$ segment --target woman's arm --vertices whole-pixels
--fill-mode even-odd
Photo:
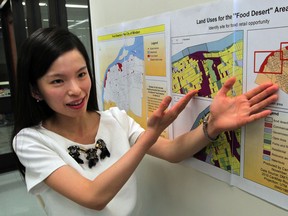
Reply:
[[[65,165],[57,169],[44,180],[46,184],[54,190],[71,200],[85,207],[97,210],[101,210],[108,204],[124,185],[128,180],[135,170],[151,145],[143,136],[143,139],[139,139],[131,148],[131,149],[116,162],[93,180],[88,179],[79,174],[76,170],[69,166]]]
[[[59,168],[51,174],[45,179],[45,183],[50,187],[61,194],[83,206],[94,209],[99,210],[103,209],[108,204],[124,185],[133,173],[147,152],[156,141],[164,129],[173,122],[180,112],[185,108],[187,104],[198,91],[191,91],[176,104],[171,109],[167,109],[171,101],[171,97],[164,98],[159,107],[152,115],[148,122],[148,129],[144,132],[142,134],[128,152],[124,155],[113,165],[98,176],[92,181],[87,179],[82,176],[75,170],[69,166],[63,166]]]
[[[227,80],[217,94],[210,107],[210,112],[208,122],[207,130],[209,137],[216,138],[221,132],[225,131],[234,130],[263,117],[268,116],[272,111],[268,109],[263,109],[277,100],[279,96],[275,93],[278,91],[278,86],[271,83],[263,84],[241,95],[231,98],[227,96],[228,91],[232,88],[236,80],[234,77]],[[204,147],[209,144],[209,141],[203,132],[203,127],[202,123],[199,127],[178,137],[171,141],[160,137],[154,145],[150,149],[148,153],[156,157],[164,159],[171,162],[178,162],[192,156]]]
[[[112,166],[91,181],[83,177],[71,167],[67,166],[62,166],[45,179],[45,183],[52,188],[68,198],[86,207],[98,210],[103,209],[113,198],[128,180],[139,164],[147,152],[152,155],[174,162],[182,160],[194,154],[207,145],[209,141],[204,134],[201,125],[194,130],[178,137],[172,141],[159,137],[163,130],[169,126],[178,116],[197,91],[191,91],[186,95],[175,105],[171,108],[167,109],[171,101],[171,97],[166,97],[162,102],[159,107],[148,120],[147,129],[138,139],[137,141],[125,155]],[[262,109],[278,99],[276,93],[278,89],[277,85],[268,84],[264,84],[246,93],[234,98],[228,98],[226,95],[235,82],[235,78],[230,78],[224,85],[217,95],[210,107],[210,117],[208,123],[207,131],[210,137],[215,137],[222,132],[226,130],[233,130],[262,117],[269,115],[271,111]]]

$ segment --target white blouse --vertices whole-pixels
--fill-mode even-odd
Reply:
[[[88,179],[92,180],[122,157],[130,148],[134,144],[138,137],[144,130],[140,125],[127,115],[125,111],[120,111],[117,107],[98,113],[101,114],[99,128],[95,138],[95,142],[99,139],[104,140],[111,155],[102,160],[100,158],[96,165],[91,168],[88,167],[88,162],[82,154],[79,156],[85,163],[79,164],[69,154],[68,147],[76,145],[84,149],[93,148],[96,144],[84,145],[72,141],[64,137],[46,129],[40,125],[22,130],[16,135],[13,141],[13,147],[19,159],[26,169],[25,178],[28,191],[36,195],[40,195],[44,203],[47,215],[56,216],[62,215],[77,216],[91,215],[112,216],[120,216],[133,215],[133,211],[136,205],[137,192],[136,191],[136,180],[133,174],[123,187],[105,208],[100,211],[89,209],[78,204],[68,199],[47,186],[43,181],[54,171],[64,165],[69,165],[79,172],[80,174]]]

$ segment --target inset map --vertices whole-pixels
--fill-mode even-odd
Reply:
[[[234,95],[242,94],[243,53],[243,31],[236,31],[228,34],[224,34],[222,38],[215,40],[213,40],[211,35],[203,35],[203,38],[207,37],[208,42],[200,44],[189,45],[189,42],[193,44],[193,37],[202,37],[202,36],[187,36],[177,39],[177,44],[175,38],[173,46],[177,47],[179,43],[180,45],[187,44],[186,47],[172,56],[172,89],[173,93],[184,94],[193,89],[199,90],[198,96],[210,98],[214,98],[215,95],[222,86],[222,85],[230,76],[237,76],[237,81],[234,86]]]
[[[279,49],[277,50],[263,51],[255,51],[254,54],[254,72],[258,74],[255,81],[258,85],[264,82],[270,81],[276,84],[278,84],[280,89],[287,94],[288,92],[288,84],[287,86],[288,78],[288,42],[281,42],[279,45]],[[260,59],[261,54],[265,56],[261,58]]]
[[[288,31],[288,27],[284,27],[263,29],[259,29],[251,30],[247,31],[247,75],[246,79],[247,83],[247,89],[251,89],[259,85],[267,82],[271,82],[279,86],[278,99],[275,103],[271,104],[271,107],[279,109],[287,110],[288,104],[287,96],[288,92],[288,84],[287,86],[288,78],[288,39],[287,35]]]

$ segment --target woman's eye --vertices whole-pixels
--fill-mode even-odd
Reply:
[[[63,82],[63,80],[59,79],[55,79],[57,80],[54,80],[50,83],[55,84],[59,84]]]
[[[81,74],[80,72],[78,76],[81,78],[86,76],[87,72],[81,72]]]

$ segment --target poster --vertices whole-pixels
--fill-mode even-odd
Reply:
[[[176,103],[185,93],[192,89],[199,89],[199,95],[184,111],[173,125],[173,135],[177,136],[198,126],[209,111],[209,106],[215,95],[225,81],[231,76],[235,76],[237,80],[230,94],[231,98],[251,89],[264,82],[272,82],[279,85],[279,100],[269,108],[274,111],[271,115],[238,130],[225,132],[221,134],[219,139],[196,154],[194,158],[188,159],[184,163],[225,182],[238,187],[250,193],[284,208],[288,209],[288,107],[287,87],[288,61],[288,4],[284,1],[251,1],[240,0],[236,1],[220,1],[172,12],[171,21],[171,61],[172,95]]]
[[[264,82],[272,82],[279,85],[279,100],[269,107],[273,111],[271,115],[237,130],[222,133],[217,141],[212,143],[194,156],[184,161],[183,164],[193,167],[211,176],[228,183],[287,210],[288,208],[288,78],[288,3],[282,0],[257,0],[253,1],[243,0],[224,0],[170,12],[156,16],[103,28],[97,30],[96,57],[97,77],[97,91],[101,98],[99,102],[101,108],[106,109],[112,106],[117,106],[124,110],[145,128],[147,119],[166,95],[171,95],[174,104],[190,90],[198,89],[199,93],[187,106],[168,130],[164,132],[164,136],[172,138],[191,130],[201,124],[204,118],[209,112],[209,107],[213,99],[226,80],[232,76],[236,77],[236,83],[229,93],[230,98],[236,96],[251,89]]]
[[[148,118],[166,95],[170,94],[170,74],[166,72],[170,70],[170,24],[169,19],[162,17],[154,17],[145,19],[140,22],[136,21],[97,30],[97,43],[96,47],[97,51],[97,61],[96,66],[99,72],[96,77],[97,91],[100,96],[99,104],[101,109],[108,109],[111,107],[116,106],[125,111],[138,122],[145,129]],[[163,133],[166,138],[168,135],[168,130]]]

